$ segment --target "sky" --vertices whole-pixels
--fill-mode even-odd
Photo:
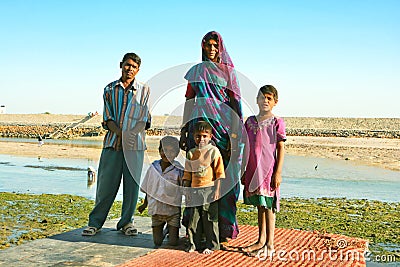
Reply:
[[[201,60],[201,38],[212,29],[221,34],[238,73],[242,92],[245,116],[257,113],[255,99],[259,86],[272,83],[279,91],[279,102],[272,112],[283,117],[319,117],[400,118],[400,0],[349,0],[215,1],[163,1],[41,0],[1,0],[0,34],[0,105],[4,105],[8,114],[32,114],[48,112],[54,114],[84,114],[97,111],[101,113],[103,108],[102,94],[105,86],[120,77],[119,63],[126,52],[136,52],[143,60],[137,79],[149,83],[151,90],[151,110],[154,115],[172,114],[179,115],[184,102],[185,84],[183,77],[187,69]]]

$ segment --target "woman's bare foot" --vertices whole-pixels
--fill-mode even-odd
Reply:
[[[213,253],[213,251],[207,248],[202,252],[202,253],[206,255],[209,255]]]

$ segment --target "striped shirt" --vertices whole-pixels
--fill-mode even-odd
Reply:
[[[122,140],[124,137],[124,149],[133,150],[146,150],[145,139],[145,129],[142,130],[136,134],[129,134],[138,122],[146,122],[150,121],[150,117],[148,103],[150,91],[149,87],[145,84],[139,82],[135,79],[129,88],[124,88],[121,79],[119,79],[109,84],[105,87],[103,96],[104,106],[102,127],[107,130],[103,143],[103,148],[113,148],[116,150],[122,150]],[[109,120],[113,120],[119,128],[123,129],[122,137],[116,136],[118,135],[108,129],[107,124]],[[129,136],[129,141],[125,143],[125,139]]]

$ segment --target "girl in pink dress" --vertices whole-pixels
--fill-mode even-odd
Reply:
[[[284,141],[286,140],[285,125],[283,119],[275,116],[272,112],[273,107],[278,103],[278,91],[271,85],[266,85],[261,87],[257,96],[257,102],[259,109],[259,114],[255,116],[250,116],[245,123],[245,127],[248,137],[249,142],[246,146],[246,152],[248,156],[248,161],[246,169],[241,181],[244,186],[244,204],[256,206],[258,211],[258,219],[259,237],[257,242],[247,247],[242,248],[243,252],[250,256],[256,256],[263,252],[268,256],[273,256],[274,248],[275,213],[279,210],[280,186],[282,179],[281,175],[284,158]]]

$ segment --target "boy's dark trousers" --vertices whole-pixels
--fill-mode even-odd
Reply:
[[[215,201],[210,203],[204,204],[200,206],[191,207],[189,212],[190,216],[188,228],[188,234],[190,246],[197,250],[204,249],[201,245],[203,233],[206,239],[206,244],[205,248],[212,250],[219,250],[220,248],[219,240],[218,217],[218,203],[219,202]],[[201,190],[201,194],[203,194],[204,199],[208,199],[213,192],[212,188],[206,188],[205,190]]]

